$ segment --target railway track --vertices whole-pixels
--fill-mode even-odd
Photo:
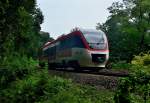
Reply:
[[[61,71],[66,72],[79,73],[88,74],[99,75],[108,76],[121,77],[128,77],[129,75],[127,71],[114,71],[106,69],[96,70],[91,70],[89,69],[85,70],[87,69],[83,70],[77,70],[79,71],[72,69],[74,68],[57,68],[55,69],[51,69],[49,70]]]
[[[117,88],[119,81],[118,83],[119,79],[119,78],[123,77],[127,77],[129,73],[120,71],[115,72],[117,71],[112,71],[104,69],[97,72],[95,71],[84,70],[80,71],[76,71],[70,68],[66,69],[65,70],[61,68],[58,68],[54,70],[49,70],[49,74],[51,75],[58,76],[68,79],[70,79],[74,82],[85,85],[90,85],[96,87],[97,89],[102,88],[106,89],[115,90]]]

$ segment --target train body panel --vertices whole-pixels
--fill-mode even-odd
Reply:
[[[47,55],[49,64],[54,64],[63,66],[64,65],[66,66],[77,65],[81,67],[105,67],[106,64],[109,58],[109,54],[107,37],[106,36],[103,32],[86,30],[76,30],[71,33],[65,36],[63,36],[54,41],[51,42],[44,45],[43,50]]]
[[[108,60],[109,56],[109,55],[108,51],[103,52],[97,51],[92,51],[85,49],[83,49],[82,52],[83,53],[79,60],[79,62],[82,68],[83,67],[105,67],[106,64]],[[99,61],[98,59],[103,59],[103,61]]]

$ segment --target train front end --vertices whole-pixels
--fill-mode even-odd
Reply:
[[[85,65],[87,67],[100,67],[104,68],[106,65],[108,61],[109,57],[108,41],[106,36],[104,32],[95,30],[81,30],[81,31],[83,38],[84,43],[86,48],[85,49],[84,54],[81,60],[80,59],[80,64],[84,66]]]

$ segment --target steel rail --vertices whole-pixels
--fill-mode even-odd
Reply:
[[[87,74],[100,75],[108,76],[121,77],[128,77],[129,75],[129,73],[125,72],[118,71],[104,70],[95,71],[93,70],[77,70],[71,69],[69,70],[65,68],[66,69],[62,68],[58,68],[54,69],[48,69],[50,70],[59,71],[66,72],[79,73]]]

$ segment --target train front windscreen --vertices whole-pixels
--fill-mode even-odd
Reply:
[[[83,34],[88,44],[91,49],[100,49],[101,50],[106,48],[106,38],[104,33],[102,32],[84,32]]]

